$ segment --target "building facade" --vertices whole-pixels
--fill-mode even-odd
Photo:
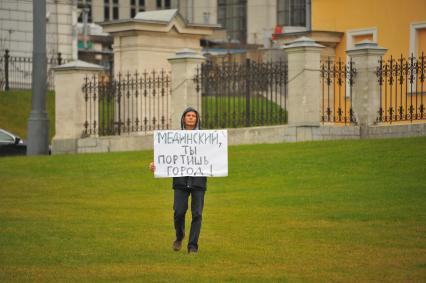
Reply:
[[[354,48],[355,44],[367,39],[389,50],[386,54],[396,56],[413,54],[415,58],[426,50],[426,1],[418,0],[338,0],[330,1],[312,0],[311,27],[305,31],[290,32],[284,27],[283,34],[277,35],[277,45],[282,45],[302,36],[308,36],[327,47],[324,51],[325,56],[341,57],[343,60],[346,56],[346,50]]]
[[[88,23],[95,23],[118,20],[127,20],[135,17],[138,12],[150,11],[154,10],[175,9],[178,7],[178,0],[77,0],[77,6],[81,11],[86,6],[88,10]],[[84,15],[80,14],[78,21],[82,23]]]
[[[31,57],[33,48],[33,12],[32,1],[24,0],[0,0],[0,51],[2,56],[7,48],[12,56],[27,57]],[[47,0],[46,29],[46,39],[47,53],[49,57],[57,56],[58,51],[62,54],[62,58],[67,59],[77,59],[77,44],[76,29],[78,13],[75,0]]]
[[[227,31],[227,36],[222,40],[242,45],[251,44],[269,46],[271,37],[277,24],[284,26],[286,31],[304,31],[309,29],[310,25],[310,6],[311,0],[78,0],[78,5],[81,9],[86,5],[90,10],[88,18],[89,22],[101,22],[115,20],[124,20],[132,18],[140,11],[147,11],[169,9],[178,9],[179,12],[188,23],[199,24],[207,24],[214,25],[219,24]],[[83,21],[82,16],[78,20]]]

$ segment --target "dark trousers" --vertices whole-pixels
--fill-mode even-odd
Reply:
[[[204,203],[204,199],[205,191],[188,191],[176,189],[174,191],[174,224],[176,232],[176,240],[182,240],[184,236],[185,230],[185,215],[188,208],[188,199],[191,194],[191,205],[192,219],[190,232],[188,244],[188,248],[191,247],[198,249],[198,241],[200,233],[202,220],[202,214]]]

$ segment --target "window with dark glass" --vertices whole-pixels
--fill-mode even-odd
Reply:
[[[136,16],[136,10],[137,12],[136,5],[136,0],[131,0],[130,3],[130,17],[133,18]]]
[[[226,29],[227,33],[231,40],[236,40],[242,43],[246,43],[247,29],[247,0],[218,0],[218,22]]]
[[[171,7],[171,1],[169,0],[165,0],[164,4],[165,2],[164,7],[166,9],[170,9]]]
[[[306,26],[306,0],[277,0],[277,21],[278,25],[285,26]]]
[[[145,11],[145,0],[139,0],[139,4],[138,11],[141,12]]]
[[[163,8],[162,7],[162,0],[157,0],[156,3],[156,7],[159,9]]]
[[[92,22],[93,21],[92,18],[92,0],[86,0],[86,5],[88,8],[89,9],[88,14],[88,22]]]
[[[104,20],[106,21],[110,20],[110,0],[104,0]]]
[[[119,19],[119,1],[117,0],[113,0],[113,19],[115,20]]]
[[[83,0],[78,0],[77,4],[77,8],[81,10],[81,12],[78,18],[78,22],[82,23],[83,21],[83,11],[84,5]]]
[[[145,0],[139,0],[139,6],[145,6]]]

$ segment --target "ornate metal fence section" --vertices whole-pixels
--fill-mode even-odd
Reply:
[[[141,74],[137,73],[123,75],[119,74],[116,78],[109,76],[99,76],[86,77],[82,89],[85,101],[86,120],[84,124],[84,129],[83,133],[85,136],[94,135],[121,135],[122,133],[141,132],[145,132],[160,129],[168,129],[170,125],[169,100],[170,102],[170,74],[164,71],[158,72],[153,71],[152,73],[145,72]]]
[[[0,56],[0,89],[4,90],[15,89],[31,89],[32,79],[32,57],[19,57],[10,55],[9,50],[5,50],[5,54],[2,56]],[[66,63],[66,60],[62,58],[61,53],[59,53],[55,56],[47,58],[47,90],[54,90],[54,79],[52,67]]]
[[[352,60],[347,63],[343,62],[340,58],[336,61],[329,58],[325,61],[321,62],[321,72],[322,94],[321,121],[324,122],[340,123],[347,124],[356,122],[355,119],[352,107],[352,87],[356,73],[356,69]]]
[[[416,58],[412,55],[406,59],[401,55],[398,59],[391,56],[388,60],[381,58],[379,61],[379,65],[377,69],[377,75],[380,91],[380,106],[378,113],[377,121],[391,123],[401,121],[409,121],[422,120],[426,119],[425,105],[426,99],[425,73],[426,59],[424,52]]]
[[[203,127],[208,128],[230,128],[271,125],[283,124],[287,122],[287,113],[286,109],[287,101],[287,76],[288,74],[287,63],[282,61],[278,62],[259,63],[249,60],[242,64],[223,62],[220,64],[214,64],[209,61],[203,64],[198,70],[194,80],[197,92],[201,93],[202,115]]]

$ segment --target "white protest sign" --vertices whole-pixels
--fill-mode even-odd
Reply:
[[[227,130],[180,130],[178,131],[167,130],[163,131],[154,131],[154,163],[156,167],[154,175],[159,178],[166,177],[199,176],[220,177],[228,176],[228,149]]]

